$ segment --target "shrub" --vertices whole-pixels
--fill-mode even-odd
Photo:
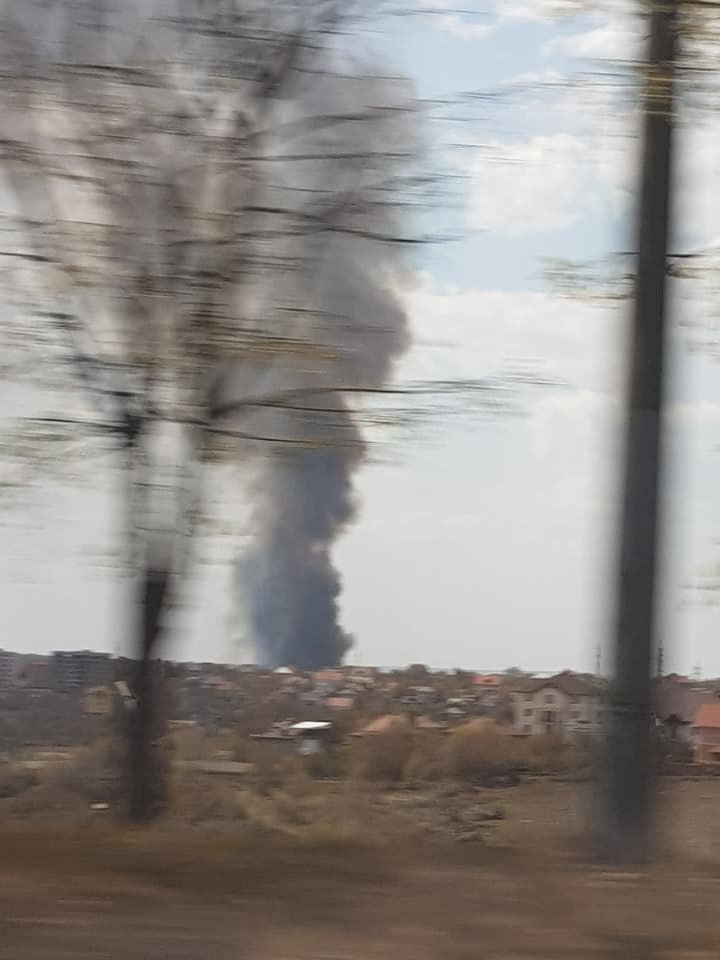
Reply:
[[[347,756],[348,773],[352,778],[389,783],[401,783],[405,780],[407,762],[414,745],[415,734],[410,729],[377,733],[354,739],[348,747]]]
[[[404,768],[404,779],[411,783],[429,781],[433,782],[443,778],[446,772],[445,755],[446,737],[441,731],[429,731],[416,732],[412,739],[412,746],[407,756]]]
[[[477,782],[517,773],[528,768],[530,761],[528,747],[526,741],[506,735],[491,727],[484,729],[458,728],[448,736],[445,752],[445,770],[448,775],[457,779]]]

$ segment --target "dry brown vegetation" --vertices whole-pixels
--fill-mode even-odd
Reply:
[[[135,956],[147,960],[238,960],[386,960],[394,955],[433,960],[715,960],[720,939],[720,918],[715,908],[720,890],[720,781],[669,781],[663,785],[664,812],[659,831],[664,841],[674,840],[674,858],[642,872],[616,874],[583,865],[577,844],[586,810],[581,786],[547,778],[530,780],[516,787],[478,788],[448,784],[426,789],[355,787],[356,814],[346,784],[319,783],[306,776],[289,782],[286,790],[242,797],[253,830],[242,829],[240,821],[190,828],[171,820],[152,828],[128,830],[99,822],[83,829],[20,823],[0,829],[3,856],[0,868],[0,956],[21,960],[123,960]],[[428,833],[417,843],[423,810],[459,814],[467,808],[491,803],[503,808],[505,818],[488,825],[486,843],[458,844]],[[283,823],[317,805],[320,817],[295,832],[258,828],[260,818]],[[415,834],[403,833],[403,816],[415,823]],[[332,820],[341,809],[345,820]]]
[[[391,783],[433,782],[444,779],[479,784],[513,781],[525,774],[548,774],[580,772],[587,766],[586,758],[580,750],[569,746],[554,738],[517,738],[509,735],[488,721],[484,725],[471,723],[448,734],[422,730],[394,730],[353,740],[348,748],[347,774],[352,778]]]
[[[569,774],[582,769],[583,757],[558,741],[519,739],[508,736],[489,722],[470,725],[448,734],[409,727],[353,738],[312,756],[301,757],[289,743],[242,741],[229,733],[206,738],[196,727],[174,729],[170,738],[171,767],[168,817],[194,824],[233,824],[236,829],[293,835],[343,824],[343,831],[370,824],[383,835],[406,834],[419,825],[421,832],[479,838],[484,817],[472,814],[439,814],[444,808],[438,797],[464,797],[476,787],[494,787],[545,774]],[[6,817],[78,821],[98,819],[90,808],[93,803],[108,803],[107,819],[122,812],[121,753],[116,740],[104,739],[65,755],[60,760],[27,766],[20,760],[0,765],[0,814]],[[234,760],[240,755],[247,765],[227,776],[210,776],[201,762]],[[388,787],[397,799],[386,803]],[[405,795],[413,799],[402,802],[396,797]]]

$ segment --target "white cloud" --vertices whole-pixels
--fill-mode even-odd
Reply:
[[[495,29],[496,21],[476,2],[470,0],[462,5],[462,11],[456,11],[457,4],[452,0],[416,0],[417,7],[429,17],[432,16],[431,24],[434,28],[451,34],[461,39],[476,39],[485,37]]]
[[[509,3],[504,0],[498,0],[496,7],[498,15],[504,19],[512,19],[536,21],[551,20],[566,16],[571,16],[581,11],[583,7],[581,0],[515,0]]]
[[[591,201],[592,169],[587,160],[587,143],[571,133],[559,132],[514,143],[493,142],[478,151],[470,163],[471,185],[468,215],[469,226],[511,236],[562,229],[579,219]]]
[[[416,344],[402,363],[399,375],[406,379],[475,378],[497,371],[513,361],[526,360],[537,364],[541,370],[573,386],[600,392],[615,391],[619,382],[618,341],[625,315],[623,307],[576,301],[539,291],[467,290],[433,285],[427,276],[422,276],[417,286],[403,293]]]
[[[691,403],[687,402],[672,404],[668,407],[668,420],[673,424],[684,427],[699,426],[711,426],[715,427],[720,424],[720,403],[705,401]]]
[[[494,24],[490,23],[479,23],[470,21],[456,14],[449,14],[438,17],[435,23],[436,27],[462,39],[476,39],[485,37],[494,30]]]
[[[578,59],[601,59],[615,61],[635,61],[641,56],[644,34],[644,22],[637,14],[638,10],[626,5],[619,8],[613,7],[589,19],[585,26],[575,32],[558,36],[549,41],[545,48],[545,54],[560,53]]]

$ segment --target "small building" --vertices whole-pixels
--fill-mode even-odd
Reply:
[[[303,755],[309,755],[318,753],[326,746],[333,733],[333,724],[329,721],[301,721],[291,725],[290,730],[295,737],[298,751]]]
[[[325,699],[325,705],[328,709],[345,711],[353,709],[355,701],[352,696],[345,695],[339,696],[331,696]]]
[[[699,707],[692,726],[692,742],[695,761],[699,763],[715,763],[720,762],[720,703],[705,703]]]
[[[473,689],[476,702],[483,707],[490,709],[496,706],[499,701],[502,682],[502,678],[497,675],[482,675],[476,675],[473,679]]]
[[[113,663],[110,654],[87,650],[77,650],[73,651],[54,651],[51,660],[51,681],[54,689],[61,692],[69,692],[87,687],[107,685],[113,681]]]
[[[91,716],[109,716],[113,709],[114,704],[118,695],[112,687],[108,686],[98,686],[87,689],[82,696],[82,709],[85,714]]]
[[[0,650],[0,689],[8,688],[13,686],[15,678],[15,654],[5,650]]]
[[[584,676],[565,671],[552,677],[542,678],[532,678],[517,685],[511,691],[513,714],[513,733],[523,735],[554,735],[569,739],[581,733],[596,733],[601,722],[601,686]]]
[[[716,683],[708,682],[696,682],[686,677],[671,674],[658,681],[655,691],[655,714],[659,725],[667,740],[693,744],[693,726],[699,710],[703,704],[720,703],[720,689]]]
[[[289,720],[285,720],[273,724],[266,732],[250,734],[250,739],[257,743],[264,744],[267,748],[283,750],[289,748],[306,755],[318,752],[329,741],[333,733],[333,725],[331,721],[307,721],[293,722]]]
[[[49,660],[45,657],[36,657],[24,663],[19,669],[16,676],[16,683],[21,687],[32,693],[40,694],[49,692],[51,685],[51,677]]]

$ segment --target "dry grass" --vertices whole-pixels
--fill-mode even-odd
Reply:
[[[568,841],[583,829],[585,807],[580,786],[542,778],[514,787],[482,789],[459,785],[383,790],[376,785],[320,784],[305,776],[267,793],[222,784],[244,807],[247,819],[212,828],[170,822],[138,831],[98,825],[80,830],[23,823],[0,828],[0,956],[21,960],[127,959],[172,960],[279,960],[384,960],[401,955],[420,960],[685,960],[715,960],[720,939],[720,916],[715,908],[720,894],[719,781],[664,782],[663,837],[675,841],[676,856],[647,871],[620,874],[589,868],[570,855]],[[488,827],[487,843],[450,845],[443,835],[424,843],[403,834],[403,817],[424,829],[424,817],[437,819],[491,803],[502,806],[506,817]],[[296,831],[260,828],[262,819],[284,825],[301,814],[309,819]]]
[[[317,831],[298,839],[261,835],[237,837],[232,832],[205,830],[190,833],[177,827],[153,827],[134,830],[100,826],[90,829],[47,829],[15,825],[0,830],[0,842],[3,852],[2,870],[14,876],[22,888],[22,880],[34,877],[41,883],[53,884],[64,878],[78,891],[111,882],[115,890],[137,891],[139,886],[154,886],[188,891],[201,897],[252,891],[262,894],[267,884],[305,882],[316,866],[322,864],[323,876],[342,882],[372,882],[385,875],[387,866],[372,845],[361,844],[335,831]]]
[[[350,778],[396,784],[453,780],[477,784],[489,784],[515,779],[523,774],[558,774],[581,769],[584,761],[578,750],[554,738],[518,738],[509,735],[490,721],[472,723],[444,735],[436,731],[419,729],[393,730],[377,733],[352,741],[347,749],[346,773]]]
[[[18,960],[141,957],[145,960],[194,960],[207,956],[217,960],[320,960],[384,960],[401,955],[421,960],[626,960],[715,960],[720,939],[720,918],[714,908],[720,888],[717,870],[700,870],[688,860],[637,874],[615,874],[584,867],[546,844],[529,849],[467,845],[425,847],[418,844],[358,844],[332,829],[304,838],[238,838],[233,832],[179,829],[55,831],[21,827],[0,831],[4,856],[0,870],[0,954]],[[542,785],[534,785],[524,804],[543,813]],[[559,799],[559,784],[548,785],[548,805]],[[542,837],[544,826],[538,819],[535,832]]]

